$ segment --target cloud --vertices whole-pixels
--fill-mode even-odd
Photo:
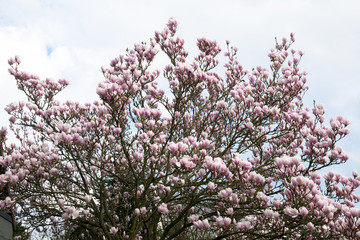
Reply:
[[[345,147],[355,157],[360,155],[357,145],[360,137],[360,84],[358,70],[360,63],[360,32],[358,26],[360,19],[358,12],[360,2],[355,0],[336,1],[332,0],[298,0],[288,1],[284,0],[222,1],[186,0],[179,2],[153,0],[155,1],[88,1],[82,0],[76,1],[14,0],[5,2],[0,0],[0,78],[1,84],[0,93],[3,100],[0,104],[2,110],[8,102],[15,101],[22,97],[7,71],[7,59],[17,54],[21,56],[23,62],[21,69],[38,74],[43,78],[67,78],[72,84],[58,96],[62,99],[71,98],[78,101],[91,101],[97,97],[95,91],[97,84],[103,77],[99,67],[106,64],[136,42],[146,41],[153,36],[154,30],[161,30],[169,18],[173,17],[179,21],[179,35],[185,39],[185,45],[194,57],[196,38],[204,36],[218,41],[224,47],[225,40],[230,39],[231,43],[239,48],[239,59],[247,69],[259,65],[268,66],[267,52],[274,46],[274,37],[286,37],[291,32],[295,32],[297,41],[293,47],[306,51],[300,67],[309,73],[308,82],[310,88],[305,97],[305,104],[311,107],[313,99],[323,103],[327,110],[327,116],[344,115],[352,121],[351,129],[353,133],[344,143]],[[162,67],[166,62],[165,57],[160,55],[154,67]],[[0,125],[6,125],[6,113],[1,110]],[[360,160],[356,159],[356,167],[360,169]]]

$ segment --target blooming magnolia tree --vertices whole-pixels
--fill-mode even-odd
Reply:
[[[350,122],[342,117],[330,118],[330,125],[325,124],[323,105],[315,105],[312,111],[303,107],[302,98],[306,88],[306,73],[298,69],[302,53],[290,49],[294,36],[279,43],[270,51],[270,70],[259,66],[251,71],[244,70],[236,58],[237,51],[228,41],[223,75],[214,71],[218,64],[217,56],[221,50],[216,42],[203,38],[198,39],[199,54],[189,63],[183,40],[175,36],[177,21],[170,19],[165,30],[155,33],[155,38],[148,43],[137,44],[125,54],[111,61],[109,68],[102,68],[105,80],[99,84],[97,91],[100,99],[92,104],[81,104],[69,101],[62,103],[55,100],[54,96],[68,85],[67,80],[40,80],[37,76],[19,71],[20,58],[10,59],[10,74],[14,76],[18,87],[28,98],[27,102],[12,103],[5,108],[10,115],[10,129],[18,139],[17,143],[6,143],[6,129],[1,130],[1,151],[0,163],[5,172],[0,177],[0,187],[8,190],[0,205],[2,209],[13,211],[16,217],[25,226],[57,239],[184,239],[360,239],[360,209],[354,208],[360,197],[353,192],[360,184],[360,178],[355,170],[350,178],[331,171],[322,177],[317,170],[346,162],[349,158],[336,143],[350,132],[346,127]],[[159,71],[150,71],[149,67],[158,51],[156,45],[169,57],[169,65],[163,70],[163,77],[168,80],[171,97],[158,87]]]

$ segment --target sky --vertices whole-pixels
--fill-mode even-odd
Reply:
[[[274,46],[275,38],[288,37],[291,31],[295,33],[296,41],[293,48],[305,51],[300,67],[308,72],[308,83],[309,89],[304,98],[305,106],[312,107],[314,100],[325,105],[327,119],[341,115],[352,121],[350,128],[351,134],[338,143],[351,158],[343,167],[338,167],[334,170],[349,176],[354,169],[360,172],[360,92],[360,1],[356,0],[226,0],[219,1],[209,0],[156,1],[85,0],[0,0],[0,126],[7,126],[9,115],[3,110],[7,104],[26,98],[16,88],[14,79],[8,74],[7,60],[18,54],[22,60],[21,69],[38,75],[43,79],[48,77],[54,79],[65,78],[72,84],[57,96],[59,100],[70,100],[82,102],[92,102],[97,99],[96,91],[97,85],[103,78],[100,67],[109,65],[110,60],[123,53],[135,43],[149,40],[153,35],[155,30],[162,30],[171,16],[179,22],[178,35],[185,39],[185,46],[192,55],[196,50],[196,38],[203,37],[216,40],[225,49],[225,41],[228,40],[239,49],[239,59],[245,68],[250,69],[257,66],[269,67],[268,52]],[[160,55],[154,64],[155,69],[166,64],[166,58]]]

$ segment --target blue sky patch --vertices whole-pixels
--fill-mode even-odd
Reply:
[[[50,56],[54,49],[55,48],[49,45],[46,46],[47,55]]]

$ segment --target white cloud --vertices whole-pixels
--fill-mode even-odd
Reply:
[[[360,84],[358,70],[360,63],[360,33],[358,25],[360,18],[358,12],[360,2],[356,0],[337,1],[333,0],[295,0],[209,1],[194,1],[186,0],[179,2],[157,0],[153,1],[87,1],[83,0],[75,1],[16,0],[4,2],[0,0],[0,78],[1,84],[0,93],[2,97],[0,104],[1,109],[9,102],[19,99],[20,95],[15,89],[14,82],[7,72],[7,59],[17,54],[23,59],[22,69],[39,75],[43,78],[67,78],[72,84],[59,96],[63,99],[70,98],[80,101],[90,101],[96,98],[95,90],[98,82],[102,80],[100,66],[107,65],[109,61],[135,42],[145,41],[152,37],[154,31],[162,29],[168,18],[173,17],[179,21],[179,35],[185,39],[187,47],[191,53],[196,51],[195,38],[205,36],[218,41],[223,47],[226,38],[239,48],[239,59],[248,68],[259,65],[268,65],[267,53],[274,44],[274,37],[288,36],[289,32],[295,32],[297,39],[294,48],[305,50],[302,68],[308,72],[310,89],[305,97],[305,103],[311,106],[313,98],[323,103],[328,111],[327,116],[344,115],[353,122],[351,129],[353,133],[345,143],[347,149],[355,156],[360,154],[356,142],[360,137]],[[6,113],[1,110],[0,124],[6,124]],[[164,58],[159,58],[156,67],[164,65]],[[358,159],[355,166],[360,169],[360,163]],[[48,56],[48,47],[52,48],[52,52]]]

